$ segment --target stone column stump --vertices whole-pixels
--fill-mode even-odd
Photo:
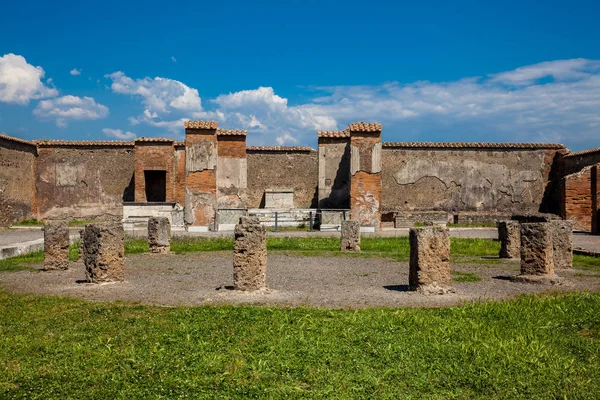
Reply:
[[[520,233],[520,224],[518,221],[508,220],[498,222],[497,226],[498,230],[498,236],[501,243],[501,247],[499,255],[500,258],[516,259],[520,259],[520,248],[521,244]]]
[[[530,222],[521,224],[521,247],[520,251],[521,261],[521,274],[513,278],[513,281],[525,283],[559,284],[560,282],[554,271],[554,253],[552,236],[553,236],[552,222]]]
[[[148,219],[148,233],[149,249],[151,253],[170,253],[170,247],[171,227],[168,218],[164,217],[153,217]]]
[[[119,281],[124,281],[124,230],[121,222],[108,222],[106,223],[96,223],[86,225],[84,232],[83,243],[83,250],[84,262],[86,270],[86,281],[93,283],[99,283]]]
[[[423,294],[443,294],[454,291],[451,286],[450,263],[450,236],[448,228],[439,226],[427,226],[420,228],[414,228],[410,229],[410,262],[409,285],[410,290],[417,291]]]
[[[266,237],[266,228],[259,221],[258,217],[247,217],[245,216],[240,218],[240,223],[235,226],[235,238],[233,268],[234,290],[252,291],[266,288],[266,274],[267,260]]]
[[[565,220],[555,220],[550,222],[552,231],[553,252],[554,258],[554,265],[555,269],[571,269],[573,262],[573,222]]]
[[[69,268],[69,243],[70,245],[68,222],[67,220],[47,220],[44,225],[44,270],[65,270]]]
[[[341,228],[341,252],[360,252],[360,225],[358,221],[352,220],[342,221]]]

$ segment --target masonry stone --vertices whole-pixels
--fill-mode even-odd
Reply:
[[[151,253],[170,253],[170,248],[171,226],[167,217],[154,217],[148,219],[148,235],[149,249]]]
[[[360,225],[358,221],[352,220],[347,220],[342,222],[341,227],[341,251],[346,252],[360,252]]]
[[[438,226],[427,226],[429,227],[415,228],[410,229],[410,259],[409,288],[424,294],[441,294],[452,292],[450,270],[450,237],[448,228]]]
[[[44,270],[65,270],[69,268],[69,235],[68,220],[47,220],[44,225]]]
[[[253,291],[267,288],[266,287],[267,249],[266,248],[266,228],[259,221],[258,217],[247,217],[245,216],[240,218],[239,224],[236,225],[234,232],[235,236],[233,269],[234,287],[236,290],[249,291]]]
[[[124,281],[124,230],[122,225],[119,221],[114,223],[109,222],[105,223],[96,223],[86,225],[84,233],[83,244],[84,263],[86,270],[86,281],[93,283],[100,283],[118,281]]]
[[[572,232],[573,228],[573,222],[564,220],[555,220],[550,222],[552,231],[553,252],[555,269],[571,269],[573,262],[573,236]]]
[[[555,274],[552,224],[549,222],[529,222],[521,224],[521,274],[513,278],[513,281],[527,283],[554,284],[559,284],[560,280]]]
[[[520,234],[520,224],[518,221],[508,220],[503,221],[499,221],[497,225],[498,231],[498,236],[501,243],[501,248],[499,254],[500,258],[516,259],[520,258],[520,249],[521,243]]]

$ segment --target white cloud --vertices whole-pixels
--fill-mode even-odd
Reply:
[[[125,131],[118,129],[103,128],[105,129],[102,129],[103,134],[109,137],[118,139],[119,140],[130,140],[136,138],[136,134],[130,131],[123,132]]]
[[[584,78],[591,72],[598,72],[600,69],[600,62],[598,61],[579,58],[580,59],[560,60],[540,63],[515,69],[516,70],[490,75],[494,81],[517,85],[530,85],[543,78],[551,78],[556,81],[572,80]]]
[[[33,110],[33,114],[42,119],[55,119],[58,127],[66,127],[68,119],[77,120],[93,120],[107,117],[109,113],[109,109],[104,105],[96,103],[94,99],[90,97],[81,97],[68,95],[54,99],[44,100],[40,101],[36,108]]]
[[[70,74],[74,76],[76,76],[81,75],[81,71],[76,68],[72,68],[74,69],[70,70]]]
[[[285,134],[276,138],[276,142],[280,145],[292,144],[296,144],[297,142],[297,140],[289,134],[287,133]]]
[[[170,58],[172,62],[176,63],[177,61],[177,59],[173,56],[170,57]]]
[[[42,67],[36,67],[27,63],[26,59],[21,56],[10,53],[0,57],[0,102],[13,103],[24,105],[28,104],[31,100],[57,96],[59,92],[54,88],[46,86],[42,81],[45,75],[45,73]]]

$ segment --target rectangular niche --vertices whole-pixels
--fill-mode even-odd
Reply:
[[[146,200],[148,202],[166,202],[166,171],[162,170],[145,170],[144,173],[145,184]]]

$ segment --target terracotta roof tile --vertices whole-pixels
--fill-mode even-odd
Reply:
[[[565,155],[565,157],[574,157],[586,155],[594,153],[600,153],[600,148],[592,148],[594,149],[590,149],[577,152],[572,152]]]
[[[218,122],[216,121],[201,121],[192,120],[184,122],[184,128],[187,129],[217,129],[218,127]]]
[[[151,138],[144,137],[140,137],[135,139],[135,142],[166,142],[164,143],[174,142],[174,140],[169,138],[161,138],[149,137]]]
[[[283,152],[311,152],[316,150],[310,147],[304,146],[248,146],[246,151],[260,151]]]
[[[5,134],[0,134],[0,138],[6,140],[28,145],[35,146],[35,143],[30,141],[25,140],[18,138],[12,137]]]
[[[221,135],[226,136],[224,135],[237,136],[245,136],[249,133],[248,132],[247,130],[242,130],[230,129],[232,130],[224,129],[217,129],[217,135]]]
[[[33,142],[39,146],[111,146],[120,147],[118,146],[127,147],[131,147],[136,144],[132,141],[76,141],[54,140],[39,140]]]
[[[496,143],[474,142],[383,142],[381,146],[389,148],[452,148],[463,149],[467,148],[496,149],[502,149],[506,148],[513,149],[565,149],[565,146],[561,144],[541,143]]]
[[[337,131],[318,131],[317,134],[318,137],[337,138],[343,138],[350,137],[350,130],[346,129],[345,130]]]
[[[360,122],[353,123],[349,124],[348,129],[352,132],[381,132],[382,130],[382,124],[376,123],[368,123],[360,121]]]
[[[185,142],[183,141],[175,141],[174,144],[174,146],[178,147],[185,146]]]

